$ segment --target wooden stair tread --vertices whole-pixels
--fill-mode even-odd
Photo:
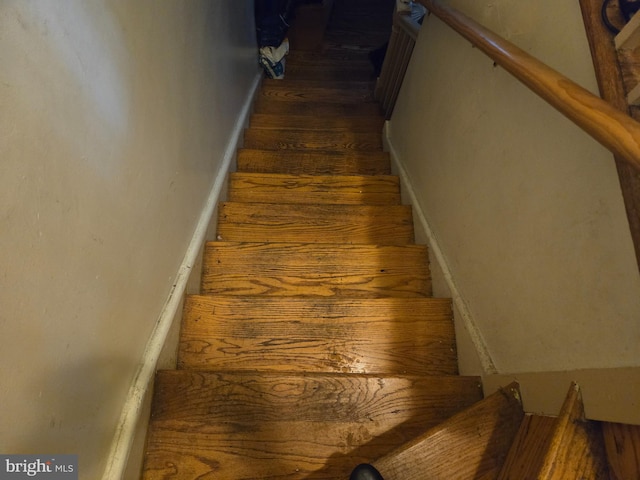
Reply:
[[[310,65],[298,65],[289,62],[286,66],[285,79],[304,80],[317,80],[326,82],[355,80],[362,81],[369,81],[374,79],[374,71],[371,65],[352,66],[344,67],[333,65],[324,65],[320,64]]]
[[[533,478],[556,479],[577,478],[588,480],[608,478],[608,472],[602,434],[599,423],[586,421],[578,386],[572,383],[559,415],[550,425],[549,420],[539,421],[522,426],[527,430],[513,447],[514,451],[509,453],[509,457],[499,477],[501,479],[512,479]]]
[[[325,89],[328,88],[336,89],[340,91],[349,90],[363,90],[368,89],[372,91],[375,87],[375,81],[369,80],[345,80],[328,82],[323,80],[311,79],[284,78],[279,80],[273,79],[263,79],[262,86],[268,89],[301,90],[319,88]]]
[[[363,85],[358,88],[340,88],[336,86],[306,86],[302,87],[298,85],[289,86],[288,84],[283,82],[278,86],[268,84],[262,87],[258,97],[270,101],[293,102],[317,102],[354,104],[363,103],[370,103],[374,102],[372,85]]]
[[[414,243],[414,237],[411,206],[402,205],[378,206],[348,205],[312,205],[223,202],[218,209],[218,239],[226,241],[331,243],[401,245]]]
[[[163,480],[169,478],[199,479],[268,480],[323,480],[347,478],[355,465],[377,457],[405,442],[410,441],[422,428],[417,424],[385,431],[384,426],[374,422],[366,423],[284,422],[278,423],[255,424],[249,425],[226,422],[204,432],[177,431],[160,426],[150,431],[148,435],[143,480]]]
[[[312,203],[339,204],[396,205],[400,203],[400,191],[399,180],[397,176],[320,176],[281,174],[266,174],[237,172],[230,175],[229,200],[235,202],[248,202],[271,203],[275,197],[281,203],[294,203],[305,204]]]
[[[346,422],[377,422],[398,425],[413,419],[433,425],[482,398],[479,377],[461,376],[393,376],[280,372],[276,373],[249,371],[240,372],[226,371],[163,370],[158,372],[155,383],[154,410],[154,423],[178,422],[193,424],[194,428],[218,423],[230,419],[242,423],[294,421],[309,421],[333,423]],[[448,398],[452,393],[460,396],[455,402]]]
[[[316,130],[331,130],[353,132],[367,132],[381,134],[384,123],[384,118],[382,115],[372,116],[352,116],[346,117],[324,116],[294,115],[252,114],[249,125],[253,128],[274,129],[285,129],[290,128]]]
[[[326,116],[330,115],[337,116],[347,116],[380,115],[381,111],[380,107],[377,103],[371,102],[348,103],[332,102],[310,101],[298,102],[284,101],[262,96],[258,96],[254,104],[254,113],[261,113],[276,114],[309,115]]]
[[[247,128],[244,133],[244,147],[255,149],[322,151],[343,151],[347,150],[378,151],[382,150],[382,140],[381,133],[377,132],[372,133],[366,132],[350,132],[330,130],[275,129]]]
[[[267,173],[312,174],[322,175],[327,174],[342,174],[383,175],[391,173],[389,154],[385,152],[364,152],[360,151],[342,152],[305,152],[280,150],[280,151],[243,148],[238,151],[237,158],[238,170],[246,172]]]
[[[640,426],[608,422],[603,422],[602,427],[611,480],[640,480]]]
[[[266,98],[272,98],[276,100],[295,102],[317,101],[330,103],[355,101],[372,102],[375,83],[368,80],[349,80],[329,83],[318,80],[299,80],[295,79],[272,80],[268,79],[262,82],[262,87],[259,94]]]
[[[144,479],[161,478],[172,469],[179,478],[196,478],[207,473],[218,478],[346,478],[354,464],[386,453],[414,437],[426,426],[432,426],[481,399],[478,377],[442,376],[424,377],[308,374],[243,372],[160,371],[157,376],[154,401],[154,414],[149,432]]]
[[[432,375],[453,375],[457,373],[457,365],[450,299],[415,298],[408,301],[402,298],[346,299],[335,297],[308,298],[250,297],[221,296],[216,297],[194,295],[186,297],[178,360],[180,368],[208,369],[288,371]]]
[[[547,444],[547,440],[553,433],[556,421],[555,417],[528,414],[524,417],[517,434],[512,444],[511,448],[503,466],[503,476],[510,472],[514,472],[511,478],[514,478],[515,472],[525,472],[529,465],[540,465],[546,452]]]
[[[419,297],[431,295],[431,284],[429,272],[427,247],[422,245],[391,246],[283,243],[244,243],[210,242],[205,246],[201,286],[201,294],[302,296],[399,297]]]
[[[516,384],[497,392],[429,430],[418,438],[373,463],[385,478],[406,480],[439,479],[468,479],[495,478],[502,465],[523,417],[523,412]]]

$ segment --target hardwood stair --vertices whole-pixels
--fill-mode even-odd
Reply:
[[[374,87],[367,52],[387,41],[393,0],[336,0],[322,50],[290,53],[283,82],[265,80],[237,158],[237,172],[230,174],[228,198],[218,208],[217,239],[205,244],[200,294],[185,298],[178,353],[178,369],[157,372],[142,478],[193,480],[346,479],[357,464],[374,461],[387,480],[440,479],[553,478],[566,473],[567,448],[551,455],[551,444],[588,446],[594,426],[583,428],[578,397],[572,396],[559,419],[523,415],[516,384],[484,399],[479,378],[458,375],[451,299],[433,298],[427,246],[415,244],[411,206],[401,205],[399,179],[391,173],[389,154],[382,151],[381,134],[384,119],[370,95]],[[581,457],[581,475],[590,469],[613,479],[637,478],[639,431],[613,424],[606,428],[606,448],[594,448]],[[550,472],[546,478],[532,472],[541,464]],[[354,22],[365,10],[364,27],[354,28]],[[606,450],[611,467],[601,466]]]
[[[375,467],[384,475],[385,479],[419,480],[426,479],[435,480],[496,478],[502,467],[523,416],[517,385],[513,384],[503,389],[428,430],[421,436],[375,462]],[[533,478],[524,476],[519,479]]]
[[[428,270],[423,267],[429,262],[426,245],[355,245],[288,243],[240,243],[216,241],[207,243],[205,247],[201,287],[201,294],[296,296],[329,296],[377,298],[384,297],[408,298],[413,297],[427,297],[431,295],[431,282]]]
[[[610,478],[600,422],[586,421],[578,386],[573,384],[570,388],[559,416],[555,418],[532,415],[525,417],[499,478],[501,480],[530,478],[553,479],[578,479],[591,480]]]
[[[482,398],[479,378],[458,375],[451,300],[432,297],[427,247],[415,244],[411,206],[401,205],[399,179],[390,173],[389,155],[382,150],[381,133],[384,120],[372,98],[371,68],[365,50],[357,51],[330,48],[323,53],[292,53],[288,61],[285,81],[265,81],[239,151],[237,172],[230,175],[228,200],[218,207],[217,240],[206,243],[200,295],[189,295],[185,301],[176,371],[158,371],[143,478],[219,479],[346,478],[355,464],[384,455]],[[346,71],[346,78],[329,82],[325,74]],[[320,76],[312,77],[316,68],[324,69]]]

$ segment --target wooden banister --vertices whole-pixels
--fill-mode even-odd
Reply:
[[[640,123],[615,108],[608,103],[516,46],[458,11],[438,0],[415,0],[486,54],[497,64],[510,73],[608,149],[640,171]]]
[[[394,13],[392,30],[380,77],[376,85],[375,98],[381,105],[387,119],[391,117],[413,50],[421,26],[407,14]]]

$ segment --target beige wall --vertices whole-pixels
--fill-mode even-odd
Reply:
[[[419,208],[427,219],[440,246],[461,297],[482,337],[498,372],[507,373],[611,368],[640,366],[640,283],[612,155],[581,131],[435,18],[426,19],[389,128],[390,142],[411,183]],[[597,91],[578,2],[547,0],[533,2],[454,0],[448,2],[592,91]],[[462,348],[470,344],[465,337]]]
[[[0,2],[0,380],[0,453],[78,453],[82,479],[100,478],[122,404],[148,338],[169,291],[220,164],[232,130],[257,72],[251,0],[221,1],[159,2],[151,0],[64,0],[9,0]]]

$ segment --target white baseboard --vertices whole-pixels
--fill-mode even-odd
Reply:
[[[179,311],[193,267],[197,262],[204,243],[210,222],[218,202],[250,114],[254,98],[260,84],[262,73],[256,76],[232,131],[224,156],[223,161],[202,211],[190,242],[175,278],[175,283],[165,303],[147,343],[144,354],[126,398],[111,446],[102,480],[122,480],[128,462],[144,403],[155,375],[157,364],[166,342],[169,333],[176,318],[180,318]]]
[[[401,181],[403,192],[407,194],[410,199],[415,219],[426,236],[432,260],[438,264],[449,290],[458,315],[457,321],[461,320],[476,351],[477,356],[484,374],[490,375],[498,372],[481,333],[475,322],[471,312],[456,283],[453,275],[436,235],[428,221],[426,216],[419,203],[412,184],[401,159],[395,149],[389,133],[389,122],[387,121],[384,126],[383,139],[386,148],[389,152],[392,161]]]

